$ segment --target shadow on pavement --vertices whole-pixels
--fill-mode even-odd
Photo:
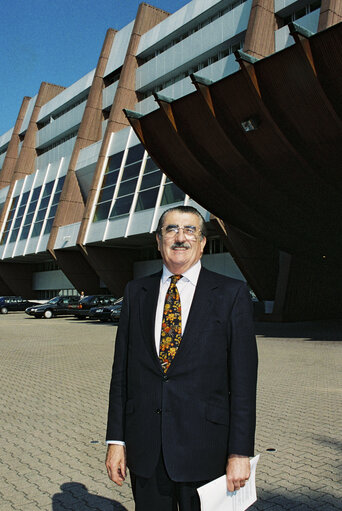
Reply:
[[[260,336],[276,338],[290,338],[294,339],[298,338],[313,341],[342,341],[342,320],[327,320],[325,321],[311,321],[287,323],[255,322],[255,333]]]
[[[128,510],[117,501],[89,493],[87,488],[84,484],[76,482],[63,483],[60,487],[63,493],[57,493],[52,496],[52,511],[64,511],[67,509],[71,511],[112,511],[116,510],[121,511],[126,511]]]
[[[340,503],[338,499],[323,493],[314,494],[309,492],[309,493],[298,494],[293,496],[285,495],[259,490],[258,493],[258,500],[252,506],[247,509],[250,511],[264,511],[268,510],[273,511],[293,510],[304,511],[338,511]]]

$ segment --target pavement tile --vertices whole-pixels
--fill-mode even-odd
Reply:
[[[118,489],[108,480],[104,465],[107,404],[116,326],[64,318],[40,321],[16,313],[1,317],[0,346],[0,427],[0,509],[6,511],[50,511],[53,506],[58,510],[85,511],[134,511],[134,504],[128,482]],[[342,428],[342,343],[337,340],[336,331],[342,332],[342,323],[317,322],[286,325],[257,324],[259,355],[256,450],[261,456],[257,471],[258,501],[249,509],[258,510],[335,511],[341,508],[342,444],[339,433]],[[275,448],[275,452],[267,452],[267,448]]]

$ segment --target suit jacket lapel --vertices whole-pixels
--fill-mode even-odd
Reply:
[[[140,309],[140,322],[143,338],[147,349],[154,361],[162,372],[162,369],[156,352],[154,331],[155,329],[155,317],[159,293],[160,287],[161,272],[152,275],[144,281],[140,291],[140,301],[139,305]]]

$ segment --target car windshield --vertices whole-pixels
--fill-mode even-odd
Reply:
[[[57,303],[60,298],[61,297],[56,296],[58,297],[55,297],[48,301],[50,302],[47,303]]]

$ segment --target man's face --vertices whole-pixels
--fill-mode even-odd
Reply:
[[[165,215],[161,237],[157,236],[157,240],[158,248],[161,253],[163,261],[169,271],[175,274],[182,274],[197,262],[201,258],[206,241],[205,237],[201,238],[200,227],[200,219],[196,214],[190,213],[185,213],[177,211],[171,211]],[[167,233],[167,229],[172,226],[179,227],[195,227],[197,232],[195,239],[187,239],[183,229],[179,229],[177,234]]]

